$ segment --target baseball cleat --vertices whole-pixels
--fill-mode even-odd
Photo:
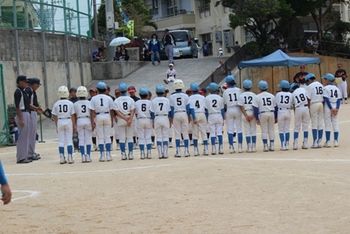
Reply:
[[[252,153],[255,153],[256,151],[256,143],[252,143],[251,150]]]
[[[308,149],[307,145],[308,144],[304,143],[303,142],[302,149]]]
[[[219,154],[224,154],[223,145],[219,145]]]
[[[147,158],[147,159],[151,159],[152,158],[151,154],[151,150],[147,150],[147,156],[146,154]]]
[[[84,155],[82,155],[82,163],[86,163],[86,156]]]
[[[189,151],[185,151],[185,157],[190,157],[190,155]]]
[[[263,152],[264,150],[264,152],[268,152],[269,150],[268,144],[264,144]]]
[[[182,156],[178,153],[177,152],[174,156],[174,157],[179,158]]]
[[[212,152],[211,153],[212,155],[216,155],[216,148],[214,144],[212,147]]]
[[[144,151],[140,151],[140,159],[145,159],[145,155]]]
[[[111,156],[110,152],[106,152],[107,156],[106,155],[107,161],[108,162],[109,162],[113,160],[112,156]]]
[[[293,150],[297,150],[298,148],[298,144],[299,143],[295,142],[293,144]]]
[[[328,141],[326,141],[323,147],[328,148],[332,147],[331,146],[330,142]]]
[[[242,144],[239,144],[238,147],[238,153],[243,153]]]
[[[274,151],[275,150],[274,147],[274,142],[270,142],[269,152],[270,151]]]
[[[67,163],[67,162],[64,156],[60,158],[60,164],[64,164]]]
[[[88,163],[92,162],[90,155],[85,155],[86,163]]]
[[[315,144],[312,144],[311,148],[314,149],[319,148],[319,145],[317,143],[313,143]]]
[[[133,152],[131,151],[129,151],[128,155],[128,159],[131,160],[133,160]]]
[[[124,152],[121,153],[121,158],[122,160],[126,160],[127,158],[126,153]]]
[[[105,162],[106,160],[105,156],[104,155],[100,157],[99,162]]]
[[[73,157],[71,156],[68,157],[68,162],[69,164],[73,164],[74,162]]]
[[[195,147],[194,152],[194,156],[199,156],[199,151],[197,147]]]
[[[334,147],[339,147],[339,144],[337,140],[335,140],[334,143]],[[346,103],[347,103],[347,102],[346,101]]]
[[[203,154],[204,156],[208,156],[209,154],[208,149],[208,145],[205,145],[204,147]]]
[[[234,146],[233,145],[229,145],[229,153],[231,154],[235,153]]]

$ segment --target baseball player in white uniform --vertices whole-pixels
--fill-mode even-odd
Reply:
[[[264,152],[270,151],[274,151],[274,143],[275,137],[274,124],[277,123],[277,109],[275,100],[275,96],[268,92],[267,91],[268,87],[268,83],[262,79],[258,84],[258,88],[260,92],[253,101],[254,114],[256,119],[257,124],[260,125],[261,129],[262,138],[264,149],[263,147]],[[268,146],[268,138],[270,143],[270,146]]]
[[[183,136],[185,148],[185,157],[190,157],[189,148],[189,137],[188,133],[189,123],[190,107],[188,99],[188,95],[187,95],[181,91],[184,87],[183,81],[177,78],[174,82],[173,88],[176,90],[169,98],[171,110],[171,116],[173,119],[173,126],[175,133],[176,152],[175,157],[181,157],[180,147],[181,137],[181,133]]]
[[[107,85],[103,82],[98,82],[97,89],[99,94],[91,98],[90,105],[90,111],[91,109],[90,117],[93,131],[96,127],[96,134],[98,138],[98,145],[100,152],[100,157],[99,161],[102,162],[108,161],[108,162],[113,160],[111,154],[111,130],[113,127],[113,121],[114,117],[113,108],[113,101],[111,97],[105,94],[107,89]],[[106,148],[106,152],[104,151]]]
[[[238,97],[242,94],[242,90],[236,86],[235,77],[231,75],[226,77],[226,82],[228,87],[223,93],[223,100],[226,107],[226,113],[225,120],[227,129],[229,146],[229,152],[234,154],[234,146],[233,144],[234,132],[236,132],[238,137],[238,152],[241,153],[243,152],[242,147],[243,140],[242,127],[242,113],[239,105],[238,104]]]
[[[295,109],[294,126],[294,135],[293,150],[297,150],[298,148],[298,139],[300,128],[301,124],[302,125],[303,137],[304,137],[302,147],[302,149],[307,149],[308,135],[308,125],[310,121],[310,117],[309,110],[308,106],[307,93],[305,89],[298,86],[298,84],[294,83],[290,86],[290,90],[292,91],[292,98],[293,102],[292,102]]]
[[[212,155],[216,155],[216,137],[218,137],[219,145],[219,154],[223,154],[224,153],[223,146],[223,138],[222,134],[223,128],[222,130],[223,122],[225,117],[224,106],[223,98],[215,93],[219,90],[219,86],[215,83],[211,82],[207,88],[207,89],[210,93],[205,99],[205,106],[207,110],[208,114],[208,124],[210,129],[210,133],[212,149]]]
[[[153,125],[156,133],[156,138],[158,154],[158,158],[160,159],[164,158],[168,158],[169,135],[170,124],[169,117],[170,115],[171,117],[170,101],[164,96],[165,90],[164,86],[158,85],[156,88],[157,97],[152,100],[151,111],[153,121]]]
[[[86,99],[88,95],[87,89],[83,86],[79,86],[77,89],[77,96],[79,99],[78,101],[74,103],[75,115],[75,117],[77,129],[79,141],[79,147],[83,163],[87,163],[91,162],[91,143],[92,129],[90,117],[90,101]],[[85,149],[85,145],[86,147],[86,152]]]
[[[69,89],[65,86],[61,86],[58,90],[58,95],[60,100],[55,103],[52,109],[52,113],[53,115],[57,133],[58,133],[59,143],[60,164],[64,164],[67,163],[66,158],[64,154],[64,148],[65,144],[67,145],[68,157],[68,163],[71,164],[74,163],[73,154],[72,156],[73,150],[73,144],[72,139],[73,133],[73,129],[75,129],[75,123],[74,116],[75,112],[74,107],[72,102],[68,100],[69,94]]]
[[[324,115],[323,100],[324,102],[323,91],[323,85],[319,82],[316,79],[315,75],[311,73],[309,73],[305,78],[306,81],[308,85],[306,89],[310,110],[311,124],[313,139],[313,143],[311,147],[312,148],[321,148],[322,146],[323,125]]]
[[[290,128],[291,117],[292,101],[292,95],[289,90],[290,89],[290,85],[288,81],[286,80],[282,80],[278,85],[281,89],[281,91],[277,93],[275,99],[276,99],[278,122],[279,135],[281,144],[281,150],[285,151],[289,150]]]
[[[253,100],[257,97],[255,96],[257,95],[250,91],[252,87],[252,83],[251,80],[247,79],[242,82],[244,83],[243,84],[244,92],[239,96],[238,100],[238,104],[244,117],[243,122],[245,133],[247,145],[247,151],[248,153],[252,152],[256,152],[256,120],[254,115],[253,104]]]
[[[130,97],[126,95],[128,88],[125,83],[119,83],[119,89],[122,95],[114,101],[114,110],[116,111],[118,118],[118,129],[120,130],[119,139],[121,152],[122,160],[127,160],[125,159],[133,160],[133,150],[134,146],[133,135],[134,130],[133,127],[133,120],[135,113],[135,101]],[[128,156],[126,156],[125,147],[125,142],[128,142]]]
[[[168,78],[164,79],[165,84],[169,84],[170,82],[174,82],[174,81],[176,78],[176,74],[177,74],[175,69],[172,67],[174,66],[171,62],[169,65],[169,68],[166,72],[166,77]]]
[[[193,138],[194,152],[194,156],[198,156],[199,154],[198,143],[199,136],[199,132],[200,132],[204,147],[203,154],[204,155],[208,155],[208,141],[206,133],[207,125],[207,121],[205,103],[205,97],[199,94],[198,92],[200,88],[198,84],[197,83],[193,83],[190,85],[190,89],[193,93],[189,98],[191,117],[192,115],[192,123],[193,121],[192,130]]]
[[[324,147],[331,147],[330,140],[331,131],[331,127],[333,127],[334,135],[334,147],[338,147],[339,145],[338,139],[339,135],[338,117],[338,113],[340,106],[342,98],[340,90],[333,83],[335,79],[335,78],[331,73],[327,73],[322,77],[324,80],[325,85],[323,95],[324,93],[325,105],[324,109],[325,123],[325,131],[326,141],[324,145]]]
[[[139,94],[141,98],[142,99],[135,102],[135,113],[137,120],[138,143],[139,144],[140,152],[140,158],[143,159],[146,157],[151,160],[152,138],[151,140],[152,132],[151,107],[151,101],[148,100],[148,96],[149,92],[147,88],[143,87],[139,89]],[[147,154],[145,154],[145,144],[147,148]]]

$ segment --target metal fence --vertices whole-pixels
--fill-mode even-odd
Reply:
[[[34,30],[47,32],[67,34],[87,37],[91,39],[91,0],[14,0],[0,0],[0,27],[15,29]]]
[[[4,65],[0,64],[0,95],[1,99],[0,104],[0,125],[1,129],[0,134],[0,145],[7,145],[9,142],[9,137],[8,120],[6,106],[5,90],[3,72],[3,66]]]

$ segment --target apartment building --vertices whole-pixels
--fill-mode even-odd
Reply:
[[[217,55],[219,48],[222,48],[224,52],[224,56],[229,56],[233,54],[233,47],[236,40],[241,45],[252,39],[248,37],[246,39],[246,33],[244,28],[237,28],[234,30],[229,27],[229,19],[230,9],[221,5],[215,7],[215,0],[210,3],[205,3],[205,1],[185,0],[144,0],[144,3],[149,9],[154,21],[158,26],[158,30],[165,30],[167,27],[169,30],[176,29],[186,29],[190,31],[193,37],[198,39],[200,45],[207,41],[210,46],[210,53],[215,56]]]

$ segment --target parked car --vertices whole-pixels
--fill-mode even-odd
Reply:
[[[178,50],[179,48],[180,57],[189,57],[191,58],[196,57],[197,59],[198,55],[198,49],[195,42],[194,41],[189,30],[173,30],[169,32],[175,39]]]

